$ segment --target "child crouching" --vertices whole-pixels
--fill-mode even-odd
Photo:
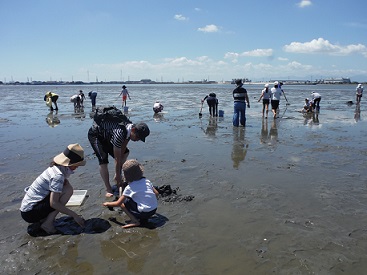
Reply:
[[[122,226],[122,228],[128,228],[138,226],[140,225],[142,221],[145,221],[155,214],[158,204],[157,197],[159,193],[153,186],[151,182],[143,176],[143,166],[136,160],[127,160],[122,167],[125,179],[128,184],[125,188],[120,198],[116,201],[103,203],[104,206],[111,207],[116,207],[120,206],[124,212],[128,215],[131,221],[129,224]]]

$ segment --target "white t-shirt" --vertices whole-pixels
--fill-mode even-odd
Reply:
[[[62,166],[58,166],[54,165],[54,166],[48,168],[39,176],[37,178],[32,184],[32,185],[26,188],[26,193],[22,201],[20,209],[23,213],[31,210],[37,202],[41,201],[52,192],[58,193],[62,193],[64,183],[66,170],[67,168]]]
[[[141,178],[140,180],[134,181],[128,184],[124,190],[123,195],[130,198],[137,203],[137,207],[140,213],[141,212],[148,212],[153,210],[157,208],[158,204],[158,202],[155,194],[153,190],[153,186],[151,182],[147,179],[145,178]]]
[[[272,89],[271,87],[271,93],[272,97],[271,98],[272,100],[276,100],[280,101],[280,96],[281,98],[282,91],[279,87],[277,88],[273,87]]]

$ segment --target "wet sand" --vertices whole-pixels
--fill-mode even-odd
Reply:
[[[261,104],[257,102],[262,86],[258,85],[246,86],[250,95],[251,107],[247,112],[247,127],[234,128],[231,124],[232,108],[231,85],[163,85],[147,86],[128,86],[132,99],[128,102],[130,119],[134,122],[145,121],[152,129],[146,143],[130,143],[131,158],[137,158],[145,167],[145,175],[157,186],[169,184],[183,196],[195,196],[193,201],[159,202],[157,224],[156,229],[138,228],[124,230],[110,218],[115,218],[119,224],[128,219],[116,211],[110,211],[100,205],[105,201],[103,184],[99,175],[97,162],[87,141],[87,132],[92,122],[90,101],[85,102],[84,114],[74,114],[69,98],[81,88],[86,95],[90,89],[98,90],[97,105],[120,104],[120,86],[59,86],[55,87],[33,86],[1,86],[0,142],[2,150],[0,166],[1,273],[6,274],[109,274],[116,272],[134,274],[362,274],[367,268],[366,192],[367,174],[366,170],[367,150],[366,104],[363,97],[360,108],[346,105],[347,100],[355,100],[354,85],[283,86],[290,104],[286,109],[285,101],[281,102],[281,117],[277,120],[261,118]],[[50,160],[68,144],[79,142],[87,152],[87,165],[77,170],[70,180],[75,189],[87,189],[89,196],[81,207],[74,208],[87,219],[102,219],[108,221],[112,226],[103,233],[32,237],[27,234],[27,223],[22,220],[18,209],[26,187],[46,168]],[[224,110],[224,118],[211,119],[204,104],[203,117],[199,120],[200,100],[212,90],[218,95],[220,109]],[[313,89],[323,94],[319,116],[304,116],[298,112]],[[58,114],[49,114],[42,96],[49,90],[60,94]],[[152,105],[157,98],[166,106],[161,117],[153,116]],[[46,121],[60,121],[55,127],[50,127]]]

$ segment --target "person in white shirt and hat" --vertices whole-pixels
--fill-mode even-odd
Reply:
[[[68,178],[79,166],[83,166],[87,163],[84,159],[84,149],[78,144],[70,144],[63,152],[54,157],[50,165],[30,186],[25,189],[26,193],[21,203],[20,211],[23,219],[29,223],[41,223],[40,227],[48,234],[53,234],[57,232],[54,223],[56,217],[59,212],[71,216],[82,227],[84,227],[84,219],[79,215],[77,213],[66,207],[66,205],[73,193],[73,188],[69,182]]]
[[[356,103],[360,103],[362,96],[363,92],[363,88],[362,84],[358,84],[358,86],[356,88]]]

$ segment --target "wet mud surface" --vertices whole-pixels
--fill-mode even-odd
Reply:
[[[83,112],[75,114],[68,98],[81,87],[1,87],[0,142],[3,150],[0,162],[0,220],[1,249],[0,274],[108,274],[119,272],[132,274],[174,274],[363,274],[367,268],[367,235],[366,231],[367,145],[366,105],[362,98],[361,106],[346,103],[354,100],[354,86],[284,86],[290,106],[281,101],[280,119],[261,119],[261,104],[254,103],[259,96],[262,86],[251,85],[248,89],[252,106],[247,111],[247,126],[234,129],[231,124],[232,105],[230,85],[166,85],[161,86],[134,86],[130,88],[132,100],[128,102],[130,119],[134,122],[145,121],[152,131],[145,143],[130,143],[130,158],[136,158],[144,165],[145,175],[155,186],[162,188],[157,213],[145,226],[129,229],[121,229],[128,217],[116,209],[112,212],[102,206],[105,191],[98,170],[98,164],[87,139],[87,132],[92,123],[90,101],[86,102]],[[21,219],[19,209],[24,190],[47,166],[51,158],[68,144],[79,142],[86,151],[87,165],[71,176],[70,181],[74,188],[88,190],[88,197],[81,206],[72,208],[89,221],[87,229],[82,230],[69,218],[61,215],[57,217],[59,235],[33,237],[27,233],[28,224]],[[210,92],[215,92],[219,100],[219,109],[224,110],[224,117],[214,119],[209,117],[205,104],[199,119],[200,99]],[[98,90],[97,105],[121,104],[117,99],[121,86],[100,86],[92,88]],[[303,116],[299,111],[312,90],[318,91],[322,96],[320,113]],[[60,95],[58,112],[49,113],[43,101],[43,96],[49,89]],[[166,107],[160,116],[153,115],[152,106],[157,98]],[[28,98],[18,98],[18,94],[28,94]]]

